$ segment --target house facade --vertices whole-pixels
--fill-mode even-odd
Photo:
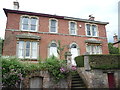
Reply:
[[[54,15],[39,13],[31,12],[16,10],[7,9],[3,9],[7,17],[7,20],[5,33],[5,37],[3,49],[3,56],[16,56],[19,58],[24,59],[37,60],[40,58],[44,60],[45,59],[53,55],[59,58],[64,59],[64,53],[70,51],[72,55],[72,59],[77,56],[79,55],[83,55],[85,52],[89,52],[91,54],[107,54],[109,53],[105,26],[109,23],[107,22],[95,21],[93,17],[89,16],[91,17],[88,19],[83,19],[70,17]],[[64,47],[64,49],[61,54],[62,54],[61,58],[58,52],[58,48],[59,44],[58,41],[60,41],[61,47]]]

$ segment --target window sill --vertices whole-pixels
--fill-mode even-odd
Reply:
[[[38,32],[38,31],[26,30],[21,30],[21,31],[25,32],[23,31],[28,32]]]

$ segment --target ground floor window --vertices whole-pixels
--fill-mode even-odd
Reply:
[[[90,44],[91,45],[87,45],[87,46],[86,49],[87,47],[87,52],[91,54],[102,54],[102,49],[100,45]]]
[[[18,53],[18,58],[26,58],[33,59],[37,59],[38,55],[38,44],[37,43],[39,42],[31,41],[18,41],[18,50],[17,55]]]

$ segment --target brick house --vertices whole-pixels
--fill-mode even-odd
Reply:
[[[106,34],[106,30],[105,26],[109,23],[107,22],[95,21],[93,17],[91,15],[89,19],[84,19],[71,17],[54,15],[40,13],[24,11],[7,9],[3,9],[7,17],[7,20],[5,32],[5,37],[3,49],[3,56],[17,56],[18,58],[25,59],[37,60],[39,57],[44,60],[45,59],[50,56],[53,55],[59,58],[59,56],[57,52],[58,41],[61,41],[61,46],[66,46],[64,49],[63,53],[62,51],[62,59],[64,59],[64,53],[68,51],[70,51],[72,54],[72,59],[77,56],[79,55],[83,55],[85,52],[89,52],[91,54],[107,54],[109,53],[108,48],[107,38]]]
[[[114,40],[113,46],[117,48],[119,48],[120,46],[120,41],[118,40],[118,36],[116,34],[113,36]]]

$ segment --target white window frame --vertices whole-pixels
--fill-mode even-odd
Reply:
[[[69,21],[69,34],[72,35],[77,35],[77,29],[78,31],[77,26],[77,22],[73,21]],[[71,23],[75,23],[75,33],[71,33]]]
[[[52,33],[58,33],[58,20],[54,18],[50,18],[49,21],[49,32]],[[51,21],[54,20],[56,21],[56,31],[55,32],[51,32]]]
[[[98,25],[95,24],[85,23],[85,28],[86,36],[94,37],[98,37],[99,36]],[[93,36],[92,27],[94,24],[96,27],[96,36]],[[87,34],[87,24],[91,25],[90,26],[90,35]]]
[[[39,18],[36,16],[23,15],[21,16],[20,25],[20,30],[23,31],[24,31],[37,32],[38,31],[39,23]],[[22,22],[23,17],[28,17],[29,18],[28,25],[28,30],[24,29],[23,28],[23,20]],[[36,24],[36,28],[37,29],[33,30],[30,29],[31,25],[31,21],[29,20],[32,18],[36,18],[37,19]]]
[[[102,54],[102,46],[101,45],[93,45],[93,44],[90,44],[88,45],[86,44],[86,52],[88,52],[89,54]],[[89,48],[90,49],[90,51],[88,50],[88,46],[91,47]],[[97,50],[96,51],[94,51],[97,48]],[[98,51],[99,48],[99,51]],[[92,49],[92,51],[91,50]],[[91,48],[91,49],[90,48]]]
[[[39,46],[38,43],[39,45],[38,41],[29,41],[30,43],[30,53],[29,51],[30,55],[28,56],[26,56],[26,42],[29,40],[20,40],[18,41],[17,42],[17,51],[16,49],[17,52],[16,53],[18,58],[25,59],[38,59],[39,53]],[[33,58],[32,55],[32,51],[33,47],[32,49],[33,45],[32,47],[32,42],[36,42],[37,44],[37,50],[36,48],[37,52],[36,50],[37,56],[38,57]],[[24,46],[23,47],[23,53],[24,51],[23,57],[19,57],[19,42],[22,41]]]

